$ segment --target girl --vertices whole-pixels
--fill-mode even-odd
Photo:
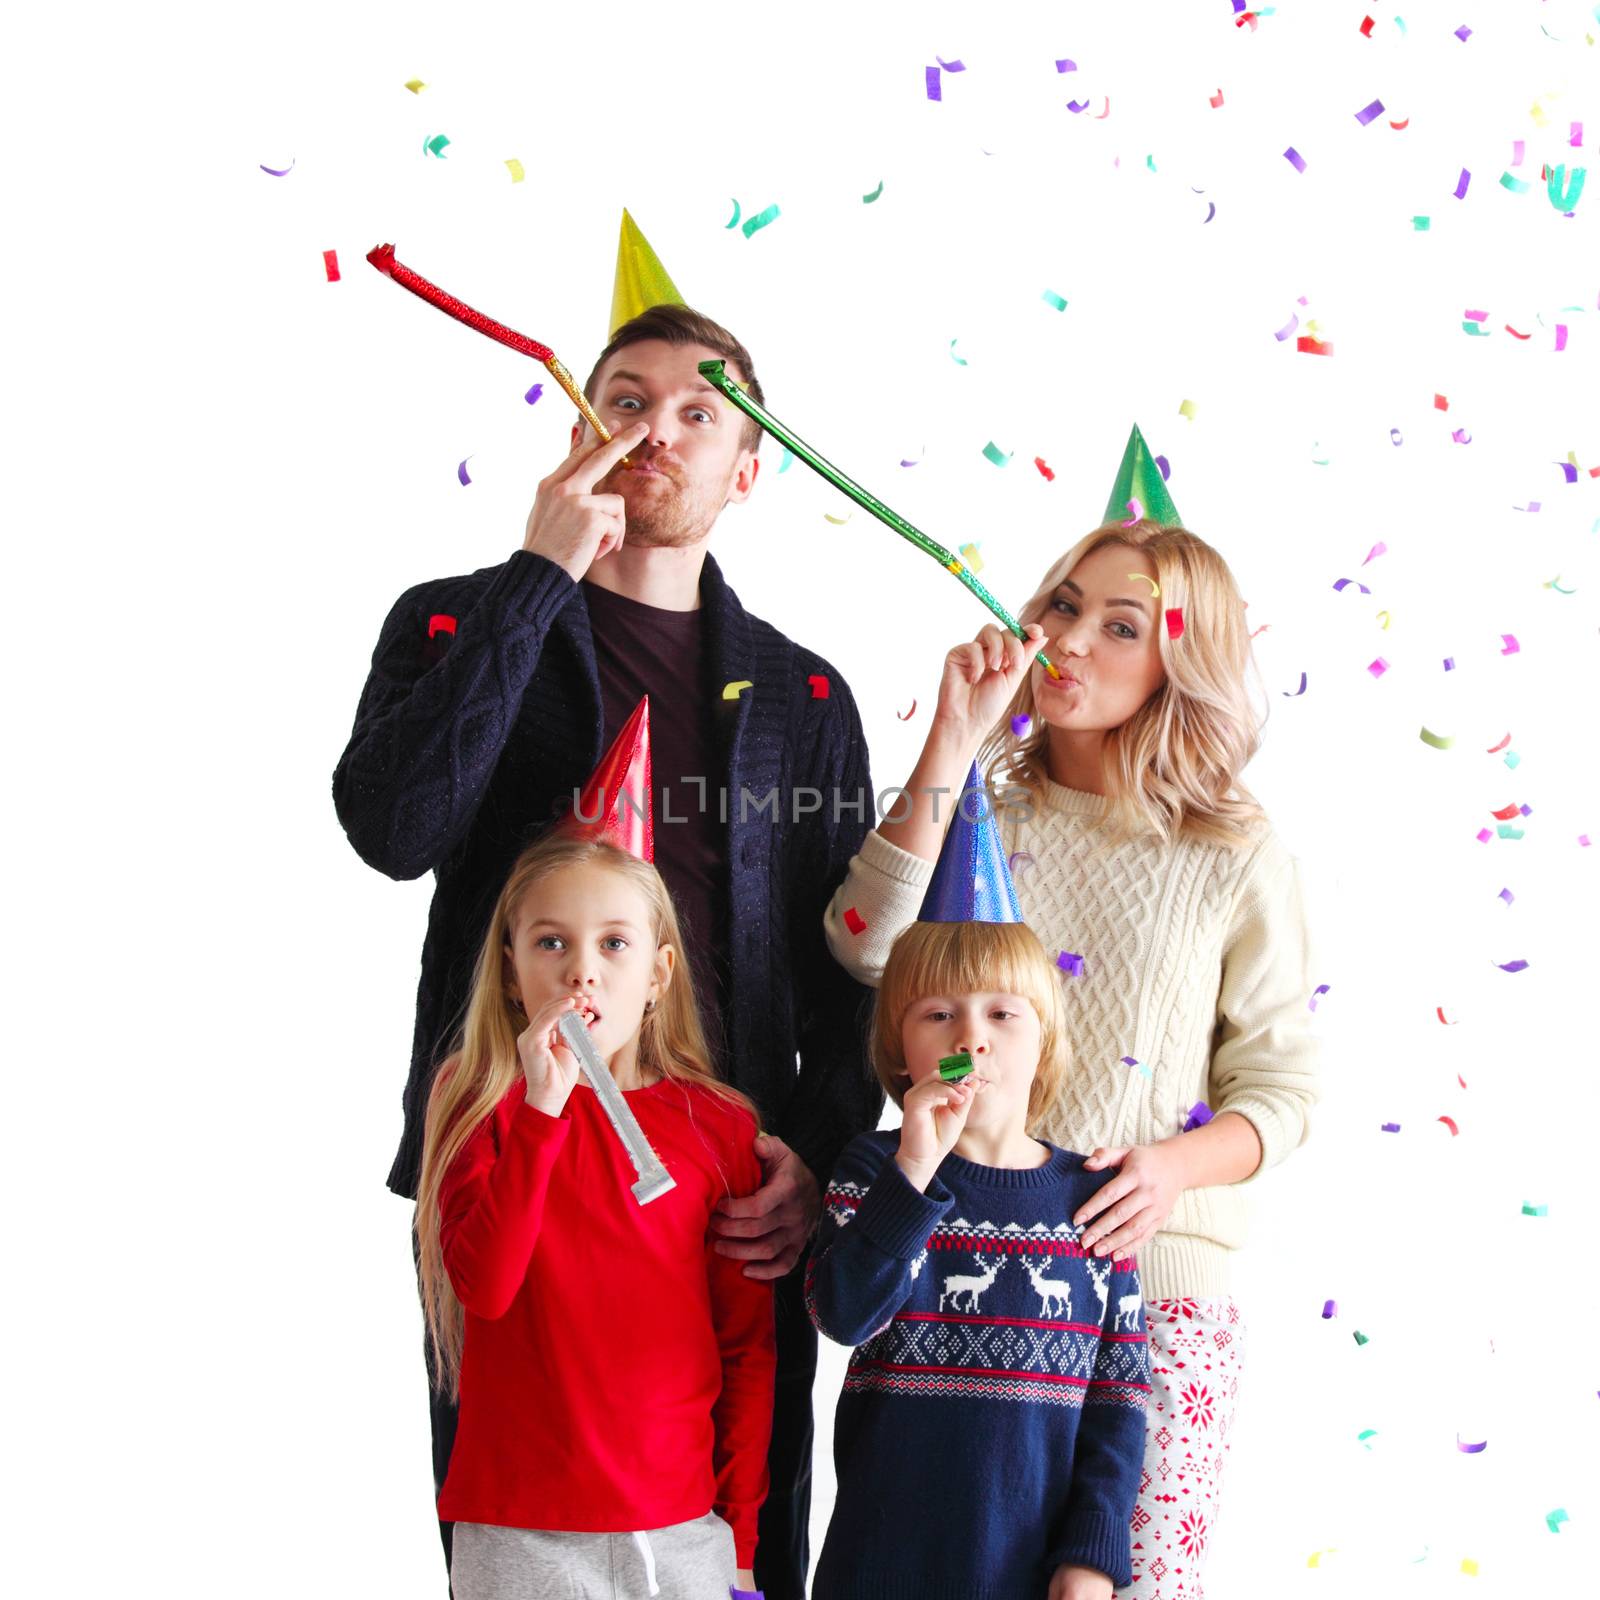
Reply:
[[[724,1195],[746,1196],[760,1185],[751,1105],[710,1072],[672,904],[656,868],[599,839],[551,834],[522,854],[500,894],[475,969],[460,1050],[442,1066],[429,1101],[417,1219],[424,1304],[441,1386],[459,1393],[459,1425],[438,1515],[455,1522],[452,1579],[456,1600],[659,1594],[693,1600],[752,1587],[757,1513],[766,1489],[774,1368],[771,1288],[709,1248],[709,1215]],[[676,1187],[643,1207],[632,1197],[632,1165],[556,1025],[577,1011]]]
[[[861,1135],[844,1152],[826,1194],[822,1233],[808,1269],[808,1303],[820,1332],[855,1345],[836,1420],[837,1500],[818,1567],[813,1600],[1047,1600],[1106,1600],[1129,1577],[1130,1525],[1143,1454],[1148,1363],[1134,1260],[1095,1261],[1078,1243],[1068,1218],[1100,1185],[1081,1157],[1028,1137],[1027,1126],[1060,1094],[1067,1067],[1066,1021],[1056,973],[1033,932],[1020,923],[917,922],[898,937],[882,978],[872,1051],[881,1082],[903,1109],[899,1131]],[[970,1078],[946,1083],[939,1062],[964,1052],[974,1065]]]
[[[1250,652],[1242,602],[1228,567],[1211,547],[1185,530],[1145,520],[1095,529],[1056,562],[1022,612],[1027,643],[991,627],[947,655],[936,716],[908,788],[909,809],[869,834],[826,915],[832,952],[861,981],[876,982],[893,937],[911,920],[940,842],[939,797],[958,792],[976,748],[990,781],[1011,791],[1000,822],[1025,917],[1066,971],[1067,1028],[1079,1070],[1041,1110],[1035,1127],[1054,1143],[1092,1151],[1090,1170],[1116,1173],[1074,1216],[1095,1255],[1138,1253],[1149,1313],[1153,1381],[1143,1489],[1134,1515],[1133,1595],[1140,1600],[1195,1600],[1234,1409],[1244,1328],[1229,1289],[1229,1259],[1245,1238],[1245,1185],[1302,1143],[1317,1089],[1306,925],[1296,867],[1238,778],[1258,745],[1259,721],[1245,689]],[[1058,683],[1030,660],[1041,647],[1063,674]],[[1186,1132],[1200,1101],[1215,1115]]]

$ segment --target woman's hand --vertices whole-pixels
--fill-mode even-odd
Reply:
[[[923,1191],[963,1130],[974,1098],[988,1086],[969,1077],[952,1084],[935,1075],[910,1088],[903,1098],[900,1143],[895,1159],[910,1184]]]
[[[1074,1223],[1083,1227],[1080,1244],[1097,1256],[1129,1254],[1147,1242],[1164,1226],[1186,1185],[1182,1161],[1170,1142],[1146,1146],[1096,1149],[1085,1163],[1085,1170],[1094,1171],[1117,1168],[1119,1174],[1101,1188],[1073,1217]]]
[[[570,994],[551,1002],[535,1013],[528,1026],[518,1037],[517,1046],[526,1084],[526,1102],[551,1117],[560,1116],[581,1072],[577,1060],[557,1029],[561,1017],[579,1007],[579,997]]]
[[[1086,1566],[1062,1565],[1055,1570],[1050,1583],[1047,1600],[1112,1600],[1114,1587],[1111,1578],[1100,1570]]]
[[[959,645],[946,654],[934,722],[967,743],[984,738],[1024,682],[1033,655],[1043,646],[1044,631],[1038,623],[1025,625],[1026,641],[994,624],[986,625],[972,642]]]

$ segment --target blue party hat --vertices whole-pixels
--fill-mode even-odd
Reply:
[[[922,922],[1014,923],[1023,921],[1010,872],[987,794],[974,763],[950,824],[918,918]],[[967,820],[975,812],[977,821]]]

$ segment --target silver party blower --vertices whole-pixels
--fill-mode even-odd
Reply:
[[[558,1021],[558,1031],[576,1058],[639,1175],[631,1190],[640,1206],[662,1196],[675,1187],[675,1182],[653,1149],[607,1067],[596,1051],[585,1023],[576,1012],[568,1012]]]

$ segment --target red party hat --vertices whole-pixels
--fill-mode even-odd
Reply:
[[[653,863],[652,765],[649,732],[649,703],[646,695],[640,701],[585,785],[574,810],[562,824],[563,831],[581,837],[601,838],[645,861]]]

